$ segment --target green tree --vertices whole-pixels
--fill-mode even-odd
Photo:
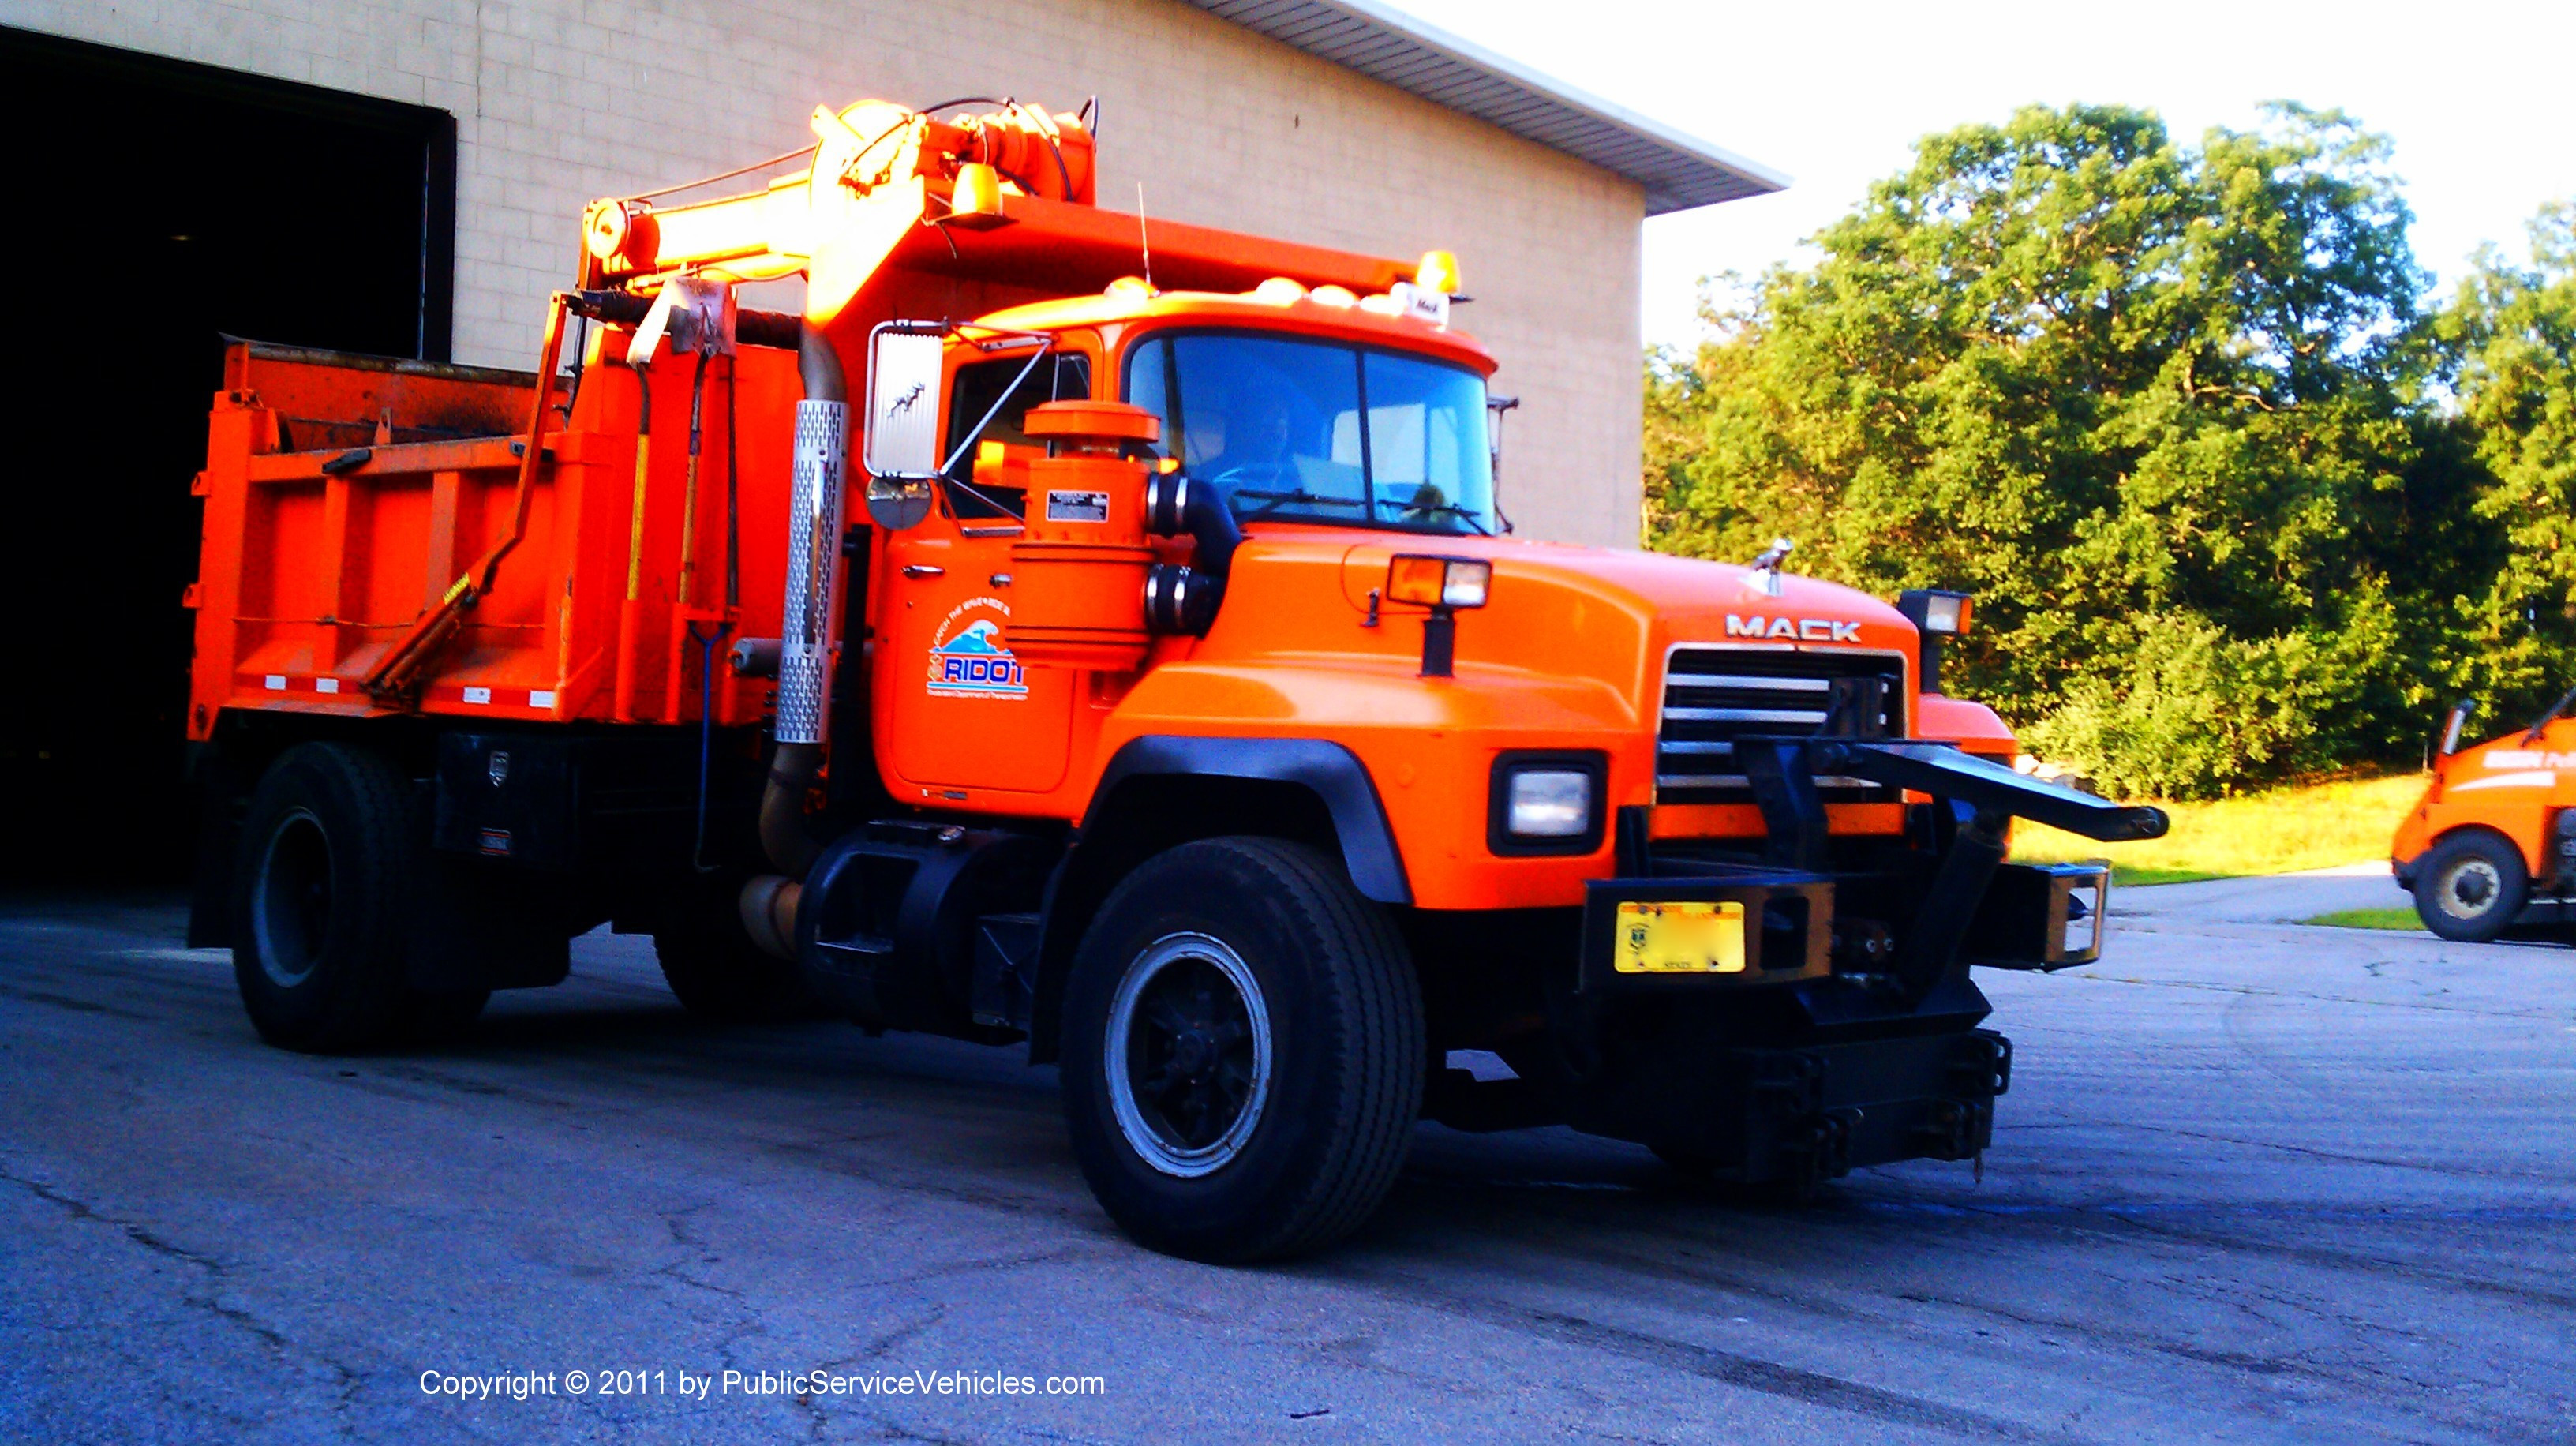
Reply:
[[[2576,683],[2576,522],[2576,208],[2561,204],[2545,208],[2530,226],[2531,264],[2517,267],[2488,249],[2431,327],[2455,395],[2461,440],[2489,479],[2475,505],[2478,515],[2500,529],[2502,546],[2487,590],[2451,599],[2463,647],[2452,680],[2464,690],[2495,701],[2518,715]]]
[[[2256,131],[2211,130],[2196,149],[2176,145],[2154,114],[2120,107],[2037,108],[1921,141],[1914,164],[1817,237],[1817,264],[1771,271],[1742,305],[1708,309],[1713,334],[1694,356],[1649,358],[1647,514],[1652,546],[1742,559],[1779,533],[1798,538],[1800,568],[1883,593],[1910,586],[1960,587],[1978,594],[1978,634],[1957,651],[1952,687],[1991,702],[2041,751],[2128,792],[2190,797],[2361,760],[2421,734],[2435,681],[2424,667],[2459,599],[2480,593],[2455,563],[2471,546],[2427,556],[2422,538],[2482,528],[2422,387],[2430,352],[2414,334],[2421,288],[2385,143],[2341,115],[2279,105]]]

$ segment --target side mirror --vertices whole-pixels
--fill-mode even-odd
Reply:
[[[880,324],[871,333],[862,464],[868,473],[867,502],[872,521],[892,531],[914,526],[927,516],[931,503],[930,483],[938,476],[942,459],[938,426],[944,337],[948,329],[943,323],[893,321]]]

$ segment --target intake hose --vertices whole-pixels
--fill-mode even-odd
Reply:
[[[1155,474],[1147,484],[1148,529],[1161,536],[1191,535],[1195,545],[1190,564],[1158,564],[1149,571],[1145,598],[1149,628],[1157,633],[1202,636],[1210,629],[1222,600],[1232,559],[1245,538],[1221,492],[1209,485],[1194,486],[1183,472]]]
[[[843,522],[848,411],[844,372],[831,341],[808,322],[802,325],[798,340],[799,372],[804,395],[797,405],[794,435],[786,582],[779,653],[776,745],[759,814],[759,837],[770,861],[792,878],[801,879],[821,848],[806,826],[803,801],[823,763],[835,636],[832,604]]]

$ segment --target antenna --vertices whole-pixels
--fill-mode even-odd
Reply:
[[[1137,184],[1137,192],[1140,245],[1145,281],[1150,292],[1152,288],[1150,241],[1147,226],[1144,185],[1140,180]]]

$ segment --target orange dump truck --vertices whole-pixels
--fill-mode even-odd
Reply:
[[[2472,707],[2464,701],[2453,708],[2426,793],[2401,823],[2392,844],[2392,866],[2398,884],[2412,893],[2418,915],[2431,932],[2448,939],[2480,943],[2506,937],[2576,943],[2576,719],[2567,716],[2576,696],[2573,689],[2528,727],[2465,750],[2457,746]]]
[[[679,999],[710,1015],[803,1010],[1006,1045],[1059,1065],[1072,1140],[1097,1197],[1137,1239],[1201,1259],[1255,1259],[1317,1247],[1357,1225],[1390,1185],[1418,1117],[1478,1130],[1555,1122],[1647,1144],[1680,1167],[1798,1192],[1859,1165],[1979,1154],[2011,1061],[1967,966],[2049,969],[2095,957],[2106,872],[2002,862],[2013,815],[2114,839],[2161,833],[2163,817],[2019,778],[1993,713],[1939,694],[1929,668],[1967,600],[1912,593],[1897,606],[1784,572],[1777,553],[1749,567],[1515,541],[1495,499],[1494,357],[1450,323],[1457,267],[1440,252],[1410,264],[1104,212],[1093,205],[1091,139],[1079,118],[1028,109],[946,116],[873,103],[815,112],[812,162],[738,196],[595,202],[529,375],[236,345],[212,415],[190,727],[209,804],[193,938],[231,947],[250,1018],[282,1047],[351,1049],[468,1020],[493,990],[559,982],[572,937],[602,925],[651,935]],[[803,277],[801,315],[742,308],[739,283]]]

